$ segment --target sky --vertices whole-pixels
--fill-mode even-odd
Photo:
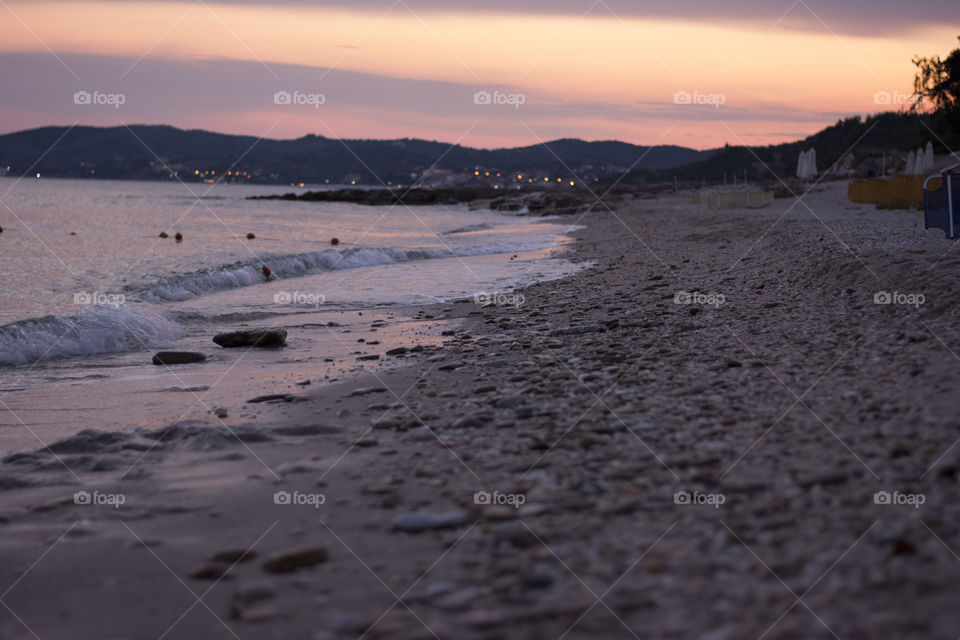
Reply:
[[[162,124],[273,138],[294,138],[309,134],[346,138],[423,138],[486,148],[528,145],[563,137],[714,148],[726,144],[769,144],[799,139],[843,118],[896,108],[910,97],[916,55],[944,55],[959,44],[960,3],[955,0],[728,0],[542,0],[527,1],[387,0],[318,1],[196,0],[129,1],[113,0],[0,0],[0,133],[48,125]]]

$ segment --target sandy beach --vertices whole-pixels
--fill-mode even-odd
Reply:
[[[778,199],[770,209],[714,211],[692,207],[657,207],[652,201],[620,195],[582,216],[564,215],[561,222],[582,225],[568,251],[593,265],[573,277],[535,285],[483,305],[471,301],[410,309],[414,321],[443,323],[443,342],[376,346],[390,365],[335,384],[294,385],[273,401],[226,407],[228,418],[205,417],[133,433],[94,430],[3,461],[0,472],[0,639],[334,638],[694,638],[706,640],[825,638],[955,638],[960,627],[960,509],[956,500],[960,462],[955,395],[960,381],[960,326],[956,321],[960,252],[937,231],[924,232],[921,212],[877,211],[846,201],[846,182],[817,185],[801,199]]]

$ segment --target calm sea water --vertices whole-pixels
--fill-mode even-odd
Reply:
[[[0,365],[29,364],[41,359],[124,351],[135,348],[139,338],[150,344],[174,341],[182,326],[244,313],[251,317],[393,304],[433,302],[488,291],[498,291],[569,270],[563,261],[542,259],[563,242],[564,225],[462,207],[370,207],[346,204],[246,200],[251,195],[291,192],[291,187],[274,187],[140,182],[2,179],[0,185],[2,197],[0,247]],[[263,265],[273,273],[269,281],[262,272]]]
[[[552,221],[455,206],[417,207],[369,207],[347,204],[247,200],[247,196],[291,192],[292,187],[0,178],[0,383],[0,452],[31,446],[82,427],[125,428],[167,418],[182,401],[159,392],[208,385],[198,409],[238,400],[268,379],[285,384],[300,376],[333,379],[356,366],[356,339],[345,340],[345,333],[389,330],[368,324],[375,319],[401,323],[389,309],[509,290],[523,284],[560,277],[580,268],[561,255],[569,226]],[[288,350],[250,355],[240,364],[211,343],[212,334],[240,327],[280,326],[292,332]],[[149,365],[152,352],[162,348],[205,351],[214,357],[202,367],[175,371]],[[394,328],[397,338],[427,340],[431,332],[410,322]],[[327,325],[332,320],[342,327],[336,333],[305,328]],[[144,394],[132,406],[129,394]]]

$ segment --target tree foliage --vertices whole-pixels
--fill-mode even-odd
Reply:
[[[943,111],[955,111],[960,110],[960,48],[952,51],[946,58],[942,59],[938,56],[930,57],[914,57],[913,62],[918,68],[914,81],[914,89],[915,95],[918,99],[914,105],[915,109],[925,103],[931,103],[935,109]]]

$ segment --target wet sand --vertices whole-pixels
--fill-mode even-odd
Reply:
[[[447,304],[420,309],[420,319],[449,323],[447,342],[393,356],[410,365],[296,392],[298,402],[260,403],[256,418],[193,421],[133,434],[88,432],[39,452],[11,456],[0,467],[0,638],[532,638],[955,638],[960,619],[959,447],[955,395],[960,379],[960,325],[956,323],[960,253],[937,232],[923,232],[921,213],[880,212],[845,201],[845,184],[831,184],[767,210],[716,212],[625,199],[568,222],[585,224],[571,250],[595,266],[573,277],[526,288],[520,305]]]

